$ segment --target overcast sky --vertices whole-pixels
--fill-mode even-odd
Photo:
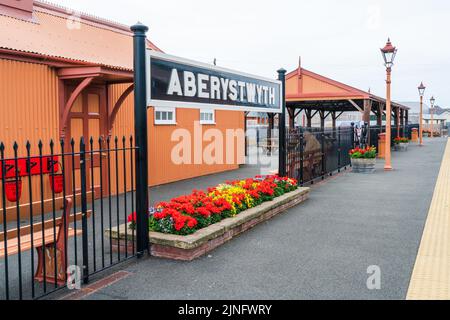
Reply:
[[[379,48],[384,46],[388,36],[399,50],[393,71],[393,99],[399,101],[418,101],[417,87],[422,79],[427,87],[426,98],[434,95],[439,106],[450,107],[449,87],[447,83],[450,72],[450,1],[442,0],[417,1],[397,0],[317,0],[313,1],[299,0],[133,0],[120,1],[100,0],[52,0],[52,2],[129,25],[139,21],[149,26],[150,30],[148,37],[166,53],[210,63],[217,57],[217,65],[269,77],[276,77],[276,69],[283,67],[291,72],[298,64],[298,57],[302,56],[302,66],[310,70],[364,90],[370,89],[377,95],[385,96],[385,72]]]

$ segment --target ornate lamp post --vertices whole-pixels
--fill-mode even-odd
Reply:
[[[394,60],[397,52],[397,48],[392,45],[392,44],[389,38],[384,48],[381,49],[385,64],[386,68],[387,76],[386,84],[387,82],[386,107],[386,135],[385,158],[385,170],[388,171],[392,170],[391,159],[391,124],[392,120],[391,101],[391,71],[394,64]]]
[[[420,127],[419,130],[420,146],[423,146],[423,99],[426,87],[424,85],[422,81],[418,89],[420,97],[420,118],[419,123]]]
[[[434,136],[434,123],[433,125],[434,119],[434,111],[435,99],[433,95],[430,100],[430,105],[431,123],[431,130],[430,128],[431,134],[431,138],[435,137]]]

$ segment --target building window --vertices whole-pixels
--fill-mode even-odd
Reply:
[[[155,107],[154,111],[155,125],[175,125],[176,123],[176,109],[174,108],[167,108]]]
[[[201,109],[200,112],[200,124],[215,124],[215,112],[214,110],[206,109]]]

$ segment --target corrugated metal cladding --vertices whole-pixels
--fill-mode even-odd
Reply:
[[[0,141],[5,144],[5,157],[13,157],[13,145],[15,141],[19,144],[18,156],[26,156],[26,143],[28,139],[32,146],[31,155],[38,155],[38,143],[40,138],[44,144],[43,152],[48,155],[50,151],[49,143],[52,138],[58,143],[59,114],[58,107],[58,80],[55,71],[51,68],[45,65],[21,62],[10,60],[0,59]],[[37,195],[40,191],[38,178],[33,177],[33,194]],[[51,195],[49,183],[44,181],[44,194]],[[21,203],[29,201],[27,192],[23,192]],[[28,181],[24,180],[23,190],[28,190]],[[55,152],[60,152],[60,148],[55,148]]]
[[[51,138],[58,140],[59,116],[58,101],[58,79],[55,70],[45,65],[21,62],[10,60],[0,59],[0,139],[7,147],[6,151],[7,155],[12,155],[12,144],[16,141],[21,146],[20,155],[25,155],[25,144],[28,138],[32,142],[37,153],[37,142],[41,139],[48,144]]]

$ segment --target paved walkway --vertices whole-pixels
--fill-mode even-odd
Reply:
[[[433,198],[416,262],[407,297],[408,299],[433,300],[450,300],[450,196],[450,140],[447,146]]]
[[[147,258],[121,266],[127,276],[102,289],[91,290],[88,299],[405,299],[436,182],[446,143],[445,139],[435,139],[422,148],[414,146],[406,153],[393,153],[394,172],[383,172],[380,161],[375,175],[362,175],[346,173],[314,188],[309,201],[259,226],[217,249],[210,255],[189,263]],[[153,190],[153,198],[161,194],[164,198],[184,193],[193,188],[207,187],[234,175],[243,176],[250,172],[247,170],[201,178],[188,182],[182,182]],[[367,288],[368,266],[378,266],[381,271],[381,290],[371,290]]]

